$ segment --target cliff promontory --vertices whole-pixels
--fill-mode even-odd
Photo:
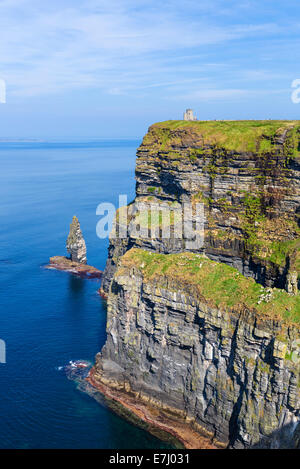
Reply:
[[[287,288],[288,274],[300,270],[299,248],[300,244],[300,156],[299,149],[300,121],[243,121],[229,122],[225,121],[195,122],[171,121],[152,125],[137,152],[136,173],[136,203],[151,204],[162,202],[179,207],[188,202],[193,204],[200,202],[204,203],[206,220],[203,252],[211,259],[231,265],[245,275],[253,278],[264,286]],[[150,240],[130,235],[124,239],[111,239],[108,261],[102,288],[107,291],[119,257],[132,247],[140,247],[163,253],[181,252],[189,249],[182,238],[161,239],[158,235]]]
[[[193,122],[172,121],[152,125],[137,152],[136,177],[136,200],[129,206],[125,236],[122,209],[117,213],[115,225],[110,239],[109,254],[101,290],[108,296],[107,339],[89,378],[101,391],[126,404],[140,417],[172,433],[188,447],[203,447],[202,437],[208,438],[211,445],[238,448],[263,447],[300,447],[300,384],[299,372],[300,324],[300,296],[298,292],[300,268],[300,184],[299,121],[247,121]],[[199,203],[204,206],[203,242],[199,245],[190,244],[178,228],[177,210],[189,203],[192,208]],[[162,203],[171,208],[169,236],[162,236],[164,217],[161,211]],[[129,229],[132,224],[138,225],[137,229]]]

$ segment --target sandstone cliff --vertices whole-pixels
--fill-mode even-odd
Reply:
[[[299,227],[300,193],[299,122],[285,121],[245,122],[200,122],[186,123],[175,121],[152,125],[137,153],[136,180],[136,202],[129,207],[129,222],[140,216],[139,203],[148,204],[158,200],[179,207],[186,202],[204,202],[206,218],[204,244],[201,249],[189,248],[185,238],[161,238],[159,229],[154,237],[142,237],[131,232],[121,238],[114,235],[122,227],[121,217],[117,216],[115,229],[110,241],[109,254],[102,287],[108,296],[107,341],[92,372],[94,384],[132,396],[159,424],[169,422],[173,429],[180,423],[210,438],[214,444],[236,448],[261,447],[299,447],[300,432],[299,359],[300,327],[300,297],[298,293],[300,265],[300,231]]]

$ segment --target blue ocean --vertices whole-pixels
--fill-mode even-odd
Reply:
[[[98,239],[96,232],[97,217],[96,208],[101,202],[110,202],[117,206],[119,194],[127,194],[129,202],[133,199],[135,186],[134,176],[135,154],[139,141],[121,140],[89,140],[91,141],[0,142],[0,332],[0,338],[6,343],[6,363],[0,363],[0,448],[165,448],[165,444],[144,431],[122,419],[102,404],[78,389],[76,383],[68,379],[60,369],[70,361],[79,359],[93,361],[96,353],[100,351],[105,341],[106,303],[97,293],[99,281],[79,278],[67,273],[43,268],[52,255],[66,255],[65,244],[73,214],[78,217],[87,246],[88,263],[103,270],[106,262],[108,239]]]

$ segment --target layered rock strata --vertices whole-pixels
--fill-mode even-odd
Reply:
[[[233,266],[246,276],[251,277],[264,286],[286,288],[289,268],[300,273],[300,232],[299,225],[300,203],[300,160],[298,152],[300,122],[296,121],[183,122],[178,120],[152,125],[137,152],[136,175],[136,202],[150,205],[164,203],[181,208],[184,203],[203,203],[205,208],[205,234],[203,250],[210,259]],[[158,236],[145,237],[129,234],[120,238],[111,236],[108,258],[102,288],[107,292],[119,259],[130,247],[141,247],[155,252],[172,253],[188,250],[199,252],[198,248],[189,248],[183,237],[162,239]],[[128,220],[134,219],[136,213],[131,206]]]
[[[231,285],[231,291],[224,291],[224,299],[218,285],[213,291],[220,265],[199,256],[175,255],[171,263],[166,259],[161,273],[155,270],[151,263],[158,265],[164,257],[134,249],[124,255],[114,276],[108,298],[107,329],[107,341],[97,359],[92,373],[94,384],[100,386],[102,393],[113,391],[124,399],[124,393],[140,407],[159,415],[158,422],[176,418],[179,427],[185,423],[191,430],[199,433],[199,442],[204,435],[216,446],[238,448],[264,447],[299,448],[300,414],[300,390],[299,363],[300,327],[297,321],[300,302],[286,293],[276,290],[272,299],[268,299],[267,291],[258,287],[253,280],[248,280],[233,269],[223,272],[222,286]],[[195,283],[190,275],[185,280],[184,269],[189,269],[196,277]],[[194,439],[191,447],[199,447]],[[192,443],[187,437],[187,448]],[[197,268],[200,276],[197,280]]]

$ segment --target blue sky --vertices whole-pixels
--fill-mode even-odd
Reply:
[[[200,119],[300,118],[300,106],[291,102],[291,82],[300,77],[300,0],[238,0],[50,0],[0,0],[0,79],[4,79],[7,85],[7,103],[0,105],[0,137],[141,137],[152,122],[181,118],[185,107],[192,107]]]

